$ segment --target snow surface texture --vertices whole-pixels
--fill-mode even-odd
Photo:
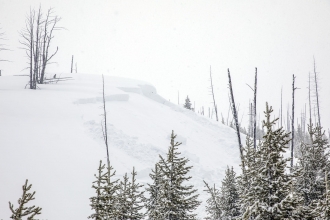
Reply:
[[[21,196],[23,184],[27,178],[32,185],[32,190],[36,191],[35,200],[30,204],[35,204],[43,209],[39,219],[58,220],[86,219],[91,213],[89,198],[94,195],[94,191],[91,187],[100,159],[106,162],[106,151],[102,136],[102,79],[100,75],[73,74],[65,76],[73,76],[73,80],[44,85],[38,85],[40,90],[23,89],[29,78],[20,76],[0,76],[0,147],[0,219],[9,219],[11,214],[8,205],[9,200],[17,207],[17,199]],[[204,190],[203,180],[219,187],[227,166],[234,166],[235,170],[239,173],[239,152],[235,130],[169,102],[157,94],[156,88],[145,82],[124,78],[105,76],[105,93],[108,121],[109,149],[111,164],[117,172],[117,177],[121,179],[125,172],[130,173],[134,165],[138,174],[138,181],[143,184],[150,182],[149,173],[159,159],[159,154],[166,155],[170,140],[170,134],[173,129],[178,136],[177,140],[183,143],[179,148],[184,156],[190,159],[189,165],[194,166],[190,174],[193,178],[190,184],[197,186],[200,198],[203,202],[197,211],[199,217],[205,216],[205,202],[208,196]]]

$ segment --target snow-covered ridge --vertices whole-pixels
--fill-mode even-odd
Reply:
[[[102,77],[98,75],[76,74],[65,75],[60,76],[72,76],[73,80],[46,85],[39,85],[40,90],[34,91],[24,88],[29,78],[12,76],[0,77],[0,147],[0,173],[1,177],[0,198],[0,219],[8,219],[10,215],[7,201],[16,202],[21,193],[21,187],[27,177],[33,185],[31,189],[36,191],[36,197],[35,204],[43,208],[41,219],[55,220],[60,219],[86,219],[91,212],[89,205],[89,198],[94,193],[91,187],[100,159],[105,160],[106,153],[102,137],[101,121],[102,117]],[[205,201],[207,196],[203,190],[203,179],[211,184],[215,183],[219,186],[227,165],[234,166],[238,172],[239,157],[236,136],[234,130],[172,103],[158,95],[155,87],[146,82],[118,77],[105,76],[105,95],[108,118],[110,154],[111,163],[116,170],[118,179],[126,172],[130,173],[134,165],[138,174],[138,179],[142,184],[150,181],[149,174],[150,170],[159,159],[158,154],[165,155],[169,146],[170,134],[173,129],[178,136],[178,141],[184,142],[179,148],[184,156],[190,159],[190,165],[194,166],[191,172],[192,182],[199,190],[201,200]],[[198,210],[200,216],[204,215],[204,202]]]

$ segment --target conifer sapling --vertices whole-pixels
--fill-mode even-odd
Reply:
[[[196,218],[196,214],[191,213],[200,205],[200,201],[197,200],[198,196],[197,191],[193,185],[185,185],[191,178],[191,176],[186,176],[192,167],[193,166],[186,166],[189,160],[183,157],[179,157],[178,147],[182,144],[175,141],[176,136],[172,130],[170,146],[167,154],[167,158],[165,160],[161,155],[160,158],[159,167],[161,172],[162,184],[162,191],[163,199],[161,199],[162,215],[163,215],[161,219],[171,220],[188,219],[192,219]]]
[[[12,213],[11,217],[9,218],[16,220],[21,220],[23,216],[24,218],[26,215],[28,220],[33,220],[34,216],[41,214],[41,212],[42,208],[38,207],[35,206],[35,205],[28,207],[26,207],[26,204],[31,201],[34,200],[35,191],[32,193],[27,192],[31,189],[32,185],[33,184],[28,185],[28,178],[25,183],[22,187],[23,191],[22,197],[20,199],[19,197],[18,204],[19,204],[18,208],[14,210],[13,204],[10,201],[9,203],[9,207]]]

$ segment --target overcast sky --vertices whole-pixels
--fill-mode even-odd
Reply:
[[[227,67],[231,71],[236,101],[240,106],[239,116],[243,123],[247,123],[248,103],[253,97],[253,91],[245,84],[253,85],[255,67],[258,67],[258,110],[261,115],[267,101],[274,107],[276,116],[279,112],[281,87],[283,87],[283,103],[285,115],[291,102],[292,74],[296,76],[296,86],[301,89],[296,90],[297,103],[295,116],[299,116],[308,100],[308,72],[313,73],[313,55],[316,61],[316,69],[319,75],[321,112],[321,119],[325,129],[330,128],[330,85],[330,0],[312,1],[299,0],[295,1],[272,1],[260,0],[254,1],[188,0],[184,1],[172,0],[120,0],[116,1],[108,0],[72,0],[68,1],[60,0],[37,1],[27,0],[0,0],[0,26],[5,33],[8,40],[4,41],[12,51],[8,52],[0,51],[0,59],[11,59],[10,63],[0,63],[3,75],[23,74],[27,61],[23,50],[20,50],[18,31],[24,28],[26,15],[31,7],[37,9],[40,4],[44,12],[50,7],[54,7],[57,15],[62,17],[60,25],[68,29],[56,32],[53,46],[59,46],[59,51],[54,59],[57,63],[49,67],[48,71],[54,73],[70,72],[71,55],[75,57],[79,73],[103,74],[133,78],[148,81],[158,89],[158,93],[172,102],[177,103],[178,90],[180,94],[180,104],[183,104],[185,96],[189,95],[198,110],[203,106],[207,109],[210,105],[211,97],[209,93],[209,70],[211,65],[214,79],[215,95],[219,110],[226,119],[228,112],[228,92]]]

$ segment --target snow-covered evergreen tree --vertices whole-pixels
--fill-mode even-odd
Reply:
[[[197,191],[193,185],[185,185],[192,177],[187,175],[192,167],[193,166],[186,166],[189,160],[183,157],[179,157],[178,146],[182,143],[175,142],[176,136],[172,130],[170,146],[165,160],[161,155],[160,158],[159,167],[161,172],[162,184],[162,197],[160,206],[162,210],[162,219],[169,220],[176,220],[195,219],[197,214],[191,213],[200,205],[200,201],[197,200],[198,196]]]
[[[102,162],[101,160],[99,166],[98,171],[98,175],[94,174],[97,180],[93,182],[92,189],[93,187],[96,191],[96,196],[94,196],[90,198],[92,210],[96,212],[91,215],[87,218],[90,218],[98,220],[105,219],[107,216],[104,205],[105,203],[104,196],[103,198],[104,192],[103,188],[105,184],[106,185],[108,177],[108,173],[103,171],[105,167],[104,163],[102,166]]]
[[[271,121],[270,116],[273,110],[266,102],[266,109],[265,113],[266,119],[263,123],[263,125],[266,129],[266,133],[260,146],[259,151],[256,155],[254,168],[257,175],[249,176],[250,188],[247,196],[249,197],[252,202],[251,206],[246,207],[245,213],[243,214],[242,219],[248,219],[252,218],[257,219],[301,219],[301,215],[299,207],[301,200],[292,190],[291,176],[286,173],[287,163],[290,160],[284,158],[283,154],[288,147],[289,139],[289,134],[284,132],[282,128],[273,130],[276,121],[277,119]]]
[[[24,185],[22,186],[23,192],[22,197],[18,199],[18,208],[14,209],[13,203],[9,202],[9,207],[12,213],[11,217],[9,218],[16,220],[22,220],[22,217],[27,217],[28,220],[33,220],[34,218],[34,216],[41,214],[41,212],[42,208],[38,207],[35,206],[35,205],[28,207],[26,206],[28,202],[34,200],[35,191],[32,193],[29,192],[32,186],[32,184],[28,185],[28,181],[26,178],[26,181]]]
[[[206,191],[209,195],[209,197],[206,202],[207,202],[206,209],[207,216],[206,219],[213,220],[220,220],[221,218],[221,214],[222,214],[220,206],[221,195],[219,190],[215,188],[215,184],[212,189],[212,187],[211,187],[204,181],[206,188],[207,189],[203,191]]]
[[[127,175],[127,173],[125,173],[125,174],[122,181],[120,181],[118,193],[118,204],[119,204],[117,208],[118,215],[117,218],[118,220],[122,220],[129,219],[128,216],[129,216],[128,211],[130,208],[130,202],[128,201],[129,193],[129,178]]]
[[[298,159],[298,163],[294,168],[294,172],[296,177],[295,186],[295,191],[303,197],[304,201],[304,209],[306,213],[305,215],[309,215],[313,218],[313,212],[315,215],[315,205],[319,200],[323,200],[325,197],[326,189],[325,178],[324,174],[329,171],[329,146],[327,145],[327,141],[324,137],[324,133],[321,132],[321,128],[317,126],[314,128],[312,124],[308,129],[310,137],[310,143],[303,143],[300,148],[301,148],[301,155]]]
[[[116,191],[118,190],[118,180],[112,181],[111,183],[111,177],[115,176],[115,171],[112,172],[113,168],[111,166],[105,170],[105,164],[102,164],[102,160],[100,162],[97,175],[95,174],[96,179],[93,183],[92,188],[96,189],[96,195],[90,198],[92,210],[95,212],[88,217],[97,220],[114,219],[117,215],[117,211],[116,211],[118,203],[118,199],[116,195]]]
[[[184,108],[191,110],[192,110],[191,105],[191,103],[189,98],[187,95],[187,98],[185,100]]]
[[[149,175],[153,181],[153,183],[152,184],[148,184],[148,186],[146,189],[147,192],[149,192],[149,198],[146,199],[146,203],[147,213],[149,220],[157,220],[161,218],[161,212],[162,214],[160,203],[161,205],[162,191],[162,183],[160,173],[158,166],[158,164],[156,164],[154,169],[150,175],[149,173]]]
[[[131,182],[130,182],[126,172],[123,178],[123,181],[120,182],[118,194],[119,205],[117,207],[118,214],[116,219],[121,220],[138,220],[143,218],[144,214],[139,211],[143,208],[144,196],[143,197],[144,192],[138,190],[143,186],[136,182],[136,176],[137,174],[134,167],[133,168],[132,174],[132,178]]]
[[[257,175],[257,171],[259,167],[260,162],[258,153],[260,153],[259,149],[260,147],[259,145],[255,146],[258,148],[254,149],[254,145],[253,140],[249,137],[251,136],[247,136],[246,140],[246,144],[244,148],[243,147],[244,154],[243,158],[244,162],[244,167],[241,169],[245,171],[236,179],[238,179],[239,199],[240,207],[240,211],[241,213],[245,213],[253,204],[255,200],[254,194],[255,195],[256,194],[255,189],[255,188],[251,186],[251,182],[256,180]],[[255,215],[250,215],[250,217],[251,217]]]
[[[222,212],[222,220],[231,220],[238,219],[236,218],[240,215],[239,198],[238,187],[236,178],[236,174],[233,169],[233,167],[230,169],[228,166],[227,168],[223,182],[222,180],[221,193],[220,208]]]
[[[326,192],[323,199],[319,200],[316,206],[315,213],[317,216],[316,220],[330,219],[330,194],[328,178],[328,174],[326,171],[325,176],[325,182]]]
[[[129,185],[129,193],[128,198],[130,202],[129,210],[128,211],[128,215],[130,220],[137,220],[141,219],[145,216],[142,212],[141,214],[141,210],[144,206],[145,197],[144,196],[144,191],[141,191],[140,188],[144,186],[142,184],[141,186],[138,182],[137,184],[136,178],[137,172],[136,173],[134,166],[133,169],[132,174],[131,172],[132,177],[131,181]]]

